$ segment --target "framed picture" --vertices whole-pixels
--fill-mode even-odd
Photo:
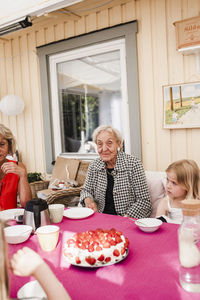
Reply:
[[[192,83],[182,84],[163,86],[164,112],[164,128],[168,129],[189,128],[196,128],[200,127],[200,82],[194,82]]]

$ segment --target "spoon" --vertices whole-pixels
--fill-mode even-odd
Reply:
[[[142,222],[142,221],[137,220],[134,222],[137,222],[137,224],[148,227],[149,225]]]
[[[148,225],[139,220],[134,220],[134,219],[129,217],[129,219],[135,222],[136,223],[137,221],[137,223],[142,225],[143,226],[148,226]]]

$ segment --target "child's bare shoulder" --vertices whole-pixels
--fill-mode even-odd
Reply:
[[[167,204],[168,200],[167,196],[163,198],[159,201],[161,202],[162,200],[162,204],[166,204],[165,203]]]

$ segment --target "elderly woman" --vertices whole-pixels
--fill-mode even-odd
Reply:
[[[122,138],[120,132],[110,126],[102,125],[95,129],[93,136],[93,140],[97,146],[98,153],[100,157],[90,163],[84,187],[81,192],[80,199],[81,205],[103,213],[132,217],[137,218],[148,217],[151,213],[151,206],[150,197],[147,184],[144,170],[140,160],[133,156],[127,154],[122,151]]]
[[[27,178],[27,174],[25,166],[21,163],[17,163],[16,161],[7,159],[7,156],[10,155],[12,156],[15,152],[16,148],[16,144],[15,139],[11,131],[6,127],[2,124],[0,124],[0,210],[15,208],[17,207],[17,193],[19,193],[19,197],[21,206],[25,206],[26,202],[32,198],[30,187]]]

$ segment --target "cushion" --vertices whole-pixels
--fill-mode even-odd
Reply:
[[[160,200],[166,196],[166,174],[165,172],[153,171],[145,171],[148,186],[152,204],[152,212],[150,217],[155,217],[158,204]]]

